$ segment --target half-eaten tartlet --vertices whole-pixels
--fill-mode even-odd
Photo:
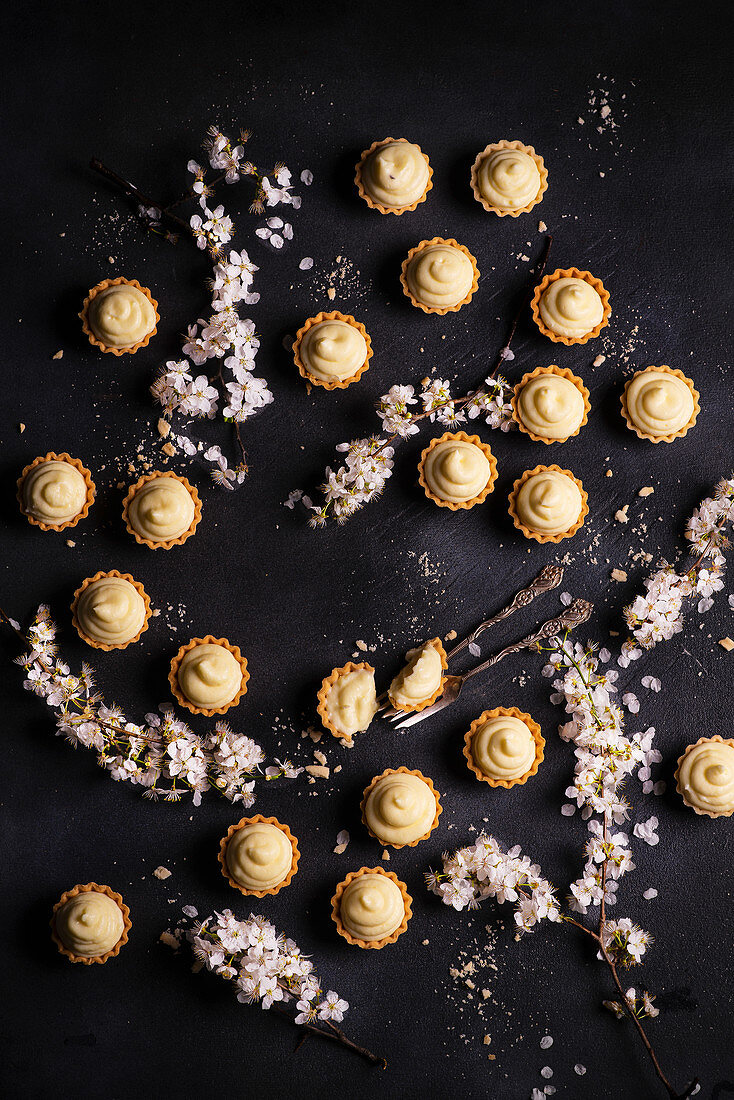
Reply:
[[[514,419],[518,425],[519,429],[535,441],[544,443],[563,442],[576,435],[587,422],[590,409],[589,392],[581,379],[566,368],[550,365],[525,374],[515,387],[511,401]]]
[[[453,239],[435,237],[430,240],[425,240],[410,250],[401,267],[401,283],[404,292],[413,305],[427,313],[444,315],[449,312],[455,312],[470,301],[477,289],[480,275],[476,259],[467,248]]]
[[[123,501],[123,519],[129,532],[139,544],[155,549],[168,549],[184,543],[195,531],[202,514],[201,502],[196,488],[184,477],[169,471],[156,471],[142,477],[130,487]]]
[[[334,736],[351,744],[355,734],[366,731],[376,714],[378,707],[375,684],[375,669],[365,661],[357,664],[350,661],[344,666],[335,669],[323,680],[318,695],[317,711],[324,725]]]
[[[402,766],[397,769],[386,769],[381,775],[374,777],[363,793],[361,805],[362,820],[372,836],[382,844],[398,849],[407,846],[415,846],[422,840],[427,839],[437,826],[442,809],[439,793],[431,780],[420,772]]]
[[[429,499],[439,506],[453,510],[468,509],[483,502],[493,490],[497,475],[497,462],[489,446],[477,436],[460,431],[446,433],[431,440],[429,446],[423,450],[419,465],[419,482]]]
[[[392,681],[388,690],[389,701],[396,710],[407,712],[418,712],[433,704],[442,692],[444,681],[444,673],[447,668],[447,657],[440,638],[436,637],[406,653],[406,664]]]
[[[516,217],[529,211],[541,201],[548,186],[548,173],[542,157],[535,152],[534,148],[517,141],[504,140],[489,144],[477,157],[471,169],[471,185],[475,199],[488,211],[498,215]]]
[[[338,933],[350,943],[364,949],[379,949],[395,941],[407,928],[408,922],[412,915],[412,897],[408,894],[406,885],[392,872],[387,872],[382,867],[371,868],[363,867],[359,870],[351,873],[337,885],[336,892],[332,899],[332,918],[336,924]]]
[[[544,278],[535,289],[531,304],[533,318],[541,332],[551,340],[568,345],[584,344],[589,340],[598,336],[603,328],[608,324],[611,311],[609,294],[601,281],[588,272],[573,267],[568,269],[559,269]]]
[[[691,380],[679,370],[662,365],[649,367],[638,372],[626,382],[621,398],[622,414],[629,429],[635,432],[639,438],[649,440],[655,443],[670,442],[685,435],[695,424],[700,411],[699,394]]]
[[[588,496],[580,480],[570,471],[553,464],[549,466],[538,465],[534,469],[525,471],[521,477],[515,481],[509,496],[509,511],[515,526],[525,537],[541,543],[551,542],[556,543],[573,536],[582,526],[588,511]]]
[[[121,277],[114,279],[105,279],[89,291],[79,315],[84,331],[91,343],[103,352],[116,355],[133,354],[142,347],[146,346],[157,330],[157,323],[160,319],[157,309],[158,304],[149,290],[137,281]]]
[[[360,197],[372,208],[383,214],[399,214],[416,209],[417,205],[424,202],[432,185],[433,172],[428,158],[417,145],[404,138],[396,139],[390,138],[375,142],[363,152],[355,170],[355,181]]]
[[[172,660],[168,677],[171,690],[178,703],[192,712],[210,717],[217,714],[222,714],[238,704],[247,691],[249,676],[246,658],[242,655],[238,646],[233,645],[225,638],[218,638],[208,635],[202,638],[194,638],[180,648]]]
[[[82,639],[92,647],[107,651],[115,649],[123,649],[139,640],[142,633],[148,628],[151,611],[150,599],[142,585],[130,575],[111,570],[107,572],[100,571],[92,577],[85,579],[79,589],[75,591],[71,607],[73,624]]]
[[[95,498],[96,487],[89,471],[80,461],[66,453],[50,452],[38,458],[24,468],[17,483],[17,497],[21,510],[30,523],[44,530],[61,531],[73,526],[86,517]]]
[[[334,311],[318,313],[315,317],[309,318],[297,332],[293,345],[294,361],[302,377],[311,383],[329,390],[343,389],[360,379],[369,368],[372,352],[371,339],[363,324],[350,315]]]
[[[243,818],[229,829],[225,837],[221,839],[218,857],[223,875],[231,886],[245,895],[261,898],[267,895],[274,895],[289,884],[296,872],[300,855],[297,839],[286,825],[274,818],[257,815],[249,818]]]
[[[509,788],[523,784],[536,773],[544,757],[545,741],[541,734],[540,726],[526,713],[516,708],[497,707],[483,712],[471,725],[464,738],[464,754],[469,768],[479,780],[495,787]]]
[[[85,965],[103,964],[110,958],[117,955],[127,941],[131,924],[128,907],[123,901],[121,895],[107,886],[92,882],[65,892],[54,906],[51,922],[51,935],[60,952],[73,962],[80,962]]]
[[[733,816],[734,812],[734,739],[725,739],[718,735],[703,737],[689,746],[678,760],[675,775],[678,792],[686,803],[695,813],[713,818]]]

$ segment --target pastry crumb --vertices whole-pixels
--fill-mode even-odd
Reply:
[[[734,649],[734,640],[727,636],[721,639],[720,639],[718,643],[725,651],[730,652]]]
[[[607,469],[605,473],[605,476],[609,478],[613,477],[613,472],[611,469]]]
[[[26,430],[26,426],[25,423],[21,422],[18,426],[19,433],[21,434]]]
[[[108,261],[110,264],[114,264],[115,263],[115,259],[112,255],[108,256]]]
[[[171,877],[172,872],[162,865],[154,869],[153,874],[157,879],[162,881],[167,879]]]
[[[426,946],[429,944],[429,940],[427,938],[422,941],[422,945]]]
[[[481,991],[482,996],[483,1000],[487,1000],[490,998],[491,994],[490,995],[490,990],[484,987]]]
[[[388,850],[384,848],[382,855],[382,860],[385,861],[390,861],[390,854]]]
[[[172,442],[168,441],[162,446],[162,451],[170,457],[172,457],[176,454],[176,450]]]
[[[327,296],[330,300],[334,301],[336,294],[335,287],[329,287],[327,290]]]
[[[640,497],[648,497],[654,493],[654,487],[650,486],[645,486],[639,490],[637,495]]]
[[[618,568],[613,568],[610,575],[612,580],[623,582],[627,580],[628,578],[626,571]]]
[[[357,649],[363,652],[367,652],[367,645],[362,639],[358,639],[355,643]]]
[[[619,635],[619,631],[612,630],[610,629],[608,633],[612,637],[618,637]]]
[[[455,629],[451,629],[445,636],[445,641],[451,641],[457,638],[457,633]]]
[[[483,1044],[486,1045],[490,1045],[491,1042],[491,1038],[489,1034],[485,1034],[483,1038]]]
[[[53,360],[58,360],[62,359],[64,354],[63,350],[59,349],[52,357]]]
[[[547,228],[547,226],[545,222],[541,220],[538,224],[538,231],[542,233],[542,232],[546,232]]]
[[[329,767],[321,765],[306,765],[305,770],[312,778],[329,778],[330,772]]]
[[[76,546],[76,542],[75,541],[71,539],[67,539],[66,541],[66,545],[71,548],[75,547]]]
[[[327,759],[324,753],[317,749],[314,753],[314,757],[317,762],[322,765],[326,765]]]
[[[603,364],[606,360],[606,356],[602,354],[598,354],[595,358],[593,362],[593,367],[597,367]]]
[[[342,768],[342,767],[341,763],[334,768],[334,772],[335,774],[341,772]]]
[[[166,438],[170,433],[171,429],[171,425],[169,421],[163,418],[159,418],[157,425],[158,434],[162,438]]]
[[[628,512],[629,505],[627,504],[620,509],[615,512],[615,521],[622,523],[626,523],[629,521]]]
[[[164,944],[175,949],[178,949],[180,945],[178,940],[175,935],[168,931],[163,931],[158,939]]]

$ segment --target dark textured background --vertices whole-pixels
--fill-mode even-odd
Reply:
[[[63,629],[62,649],[75,666],[90,654],[72,632],[67,603],[82,578],[101,567],[133,571],[162,611],[139,645],[123,653],[92,656],[104,694],[137,718],[167,696],[166,665],[179,643],[209,630],[239,642],[251,663],[250,689],[233,722],[266,748],[308,762],[312,746],[298,737],[312,720],[315,685],[364,638],[383,683],[414,640],[472,626],[547,563],[569,555],[565,589],[597,601],[590,634],[603,645],[649,568],[629,554],[676,555],[690,509],[732,465],[730,353],[726,62],[721,3],[538,3],[433,5],[145,4],[18,4],[4,22],[6,216],[0,481],[3,541],[0,569],[2,605],[20,619],[48,600]],[[521,843],[561,890],[579,872],[584,826],[558,814],[573,763],[536,656],[508,661],[448,713],[402,738],[377,724],[349,751],[321,742],[337,775],[312,787],[301,781],[261,790],[254,810],[286,819],[302,842],[302,864],[291,888],[256,906],[314,955],[319,975],[351,1003],[346,1031],[389,1058],[385,1074],[315,1039],[293,1054],[295,1032],[273,1015],[239,1006],[221,980],[200,975],[156,941],[186,904],[248,912],[218,873],[216,842],[239,812],[212,794],[201,807],[151,804],[56,738],[42,703],[23,693],[12,638],[3,638],[4,1016],[2,1074],[8,1095],[287,1097],[293,1095],[527,1097],[548,1064],[560,1097],[629,1099],[661,1095],[638,1040],[599,1006],[610,990],[605,973],[577,936],[555,926],[515,943],[508,909],[455,914],[425,892],[421,876],[445,848],[468,842],[483,820],[505,844]],[[246,182],[221,195],[255,263],[262,300],[252,311],[263,345],[257,362],[277,401],[245,429],[253,476],[236,495],[217,491],[197,468],[205,515],[194,541],[168,554],[137,547],[121,526],[119,481],[140,442],[154,454],[156,418],[146,392],[158,363],[178,354],[177,334],[206,308],[207,260],[184,240],[176,248],[142,233],[125,202],[87,172],[92,154],[164,198],[183,189],[186,165],[209,124],[252,127],[251,158],[315,173],[282,255],[255,239]],[[523,317],[511,377],[550,361],[572,367],[590,386],[594,412],[580,436],[552,453],[522,437],[480,430],[499,456],[499,486],[485,506],[457,516],[432,507],[415,483],[415,461],[432,428],[403,447],[386,496],[343,527],[315,533],[281,503],[293,487],[314,484],[340,441],[375,429],[371,403],[394,382],[415,382],[432,369],[465,391],[484,376],[525,285],[542,244],[538,219],[556,235],[551,266],[588,266],[610,289],[614,316],[602,339],[582,348],[551,347]],[[698,1072],[707,1098],[731,1095],[732,1063],[731,823],[697,818],[675,796],[643,797],[637,780],[629,785],[636,818],[660,817],[660,846],[633,842],[638,870],[623,880],[616,915],[631,915],[657,938],[642,973],[629,979],[656,992],[663,1014],[648,1026],[664,1065],[679,1086]],[[358,821],[361,789],[382,768],[405,763],[431,774],[445,798],[440,827],[421,847],[394,853],[390,864],[415,895],[415,917],[397,945],[375,954],[352,949],[335,935],[327,902],[339,877],[381,855]],[[714,643],[733,627],[724,592],[711,612],[621,678],[643,701],[630,730],[655,724],[669,788],[677,754],[701,733],[731,732],[732,658]],[[332,305],[365,320],[374,342],[374,362],[363,382],[343,393],[307,393],[280,341],[327,302],[323,288],[338,255],[354,265]],[[461,734],[479,710],[497,704],[525,706],[548,736],[547,758],[535,780],[511,792],[480,790],[461,758]],[[135,921],[128,947],[105,968],[71,967],[48,940],[49,909],[62,890],[94,878],[122,891]],[[582,532],[559,548],[530,546],[514,532],[506,514],[507,488],[525,467],[554,459],[584,477],[592,512]],[[66,537],[33,530],[16,511],[14,481],[23,465],[48,449],[69,450],[91,466],[100,488],[91,517]],[[622,380],[636,368],[662,362],[689,370],[702,393],[697,429],[670,447],[642,443],[625,429],[617,410]],[[133,358],[102,357],[85,342],[76,315],[87,287],[117,273],[139,278],[160,300],[158,337]],[[445,318],[426,317],[407,303],[398,284],[399,261],[411,245],[434,234],[455,235],[478,256],[482,282],[470,307]],[[428,202],[399,220],[372,213],[354,195],[351,172],[361,148],[388,134],[409,136],[428,152],[436,174]],[[546,158],[551,183],[542,205],[521,219],[495,219],[471,199],[467,170],[477,150],[502,136],[532,142]],[[464,947],[480,951],[488,921],[497,934],[486,1019],[449,974]],[[559,607],[554,595],[498,631],[484,650],[516,637]],[[600,133],[588,92],[604,88],[618,128]],[[353,838],[344,856],[331,854],[338,830],[347,827]],[[646,671],[664,681],[660,696],[638,686]],[[613,512],[627,502],[632,521],[616,525]],[[613,566],[627,567],[628,584],[610,582]],[[158,863],[174,872],[164,884],[151,876]],[[304,255],[315,257],[313,272],[297,269]],[[229,441],[221,422],[210,437]]]

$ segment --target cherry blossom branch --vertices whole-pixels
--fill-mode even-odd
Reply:
[[[274,1005],[278,1014],[289,1020],[294,1026],[302,1030],[303,1034],[296,1047],[297,1052],[309,1034],[326,1040],[336,1042],[373,1064],[384,1070],[387,1066],[387,1060],[353,1041],[333,1022],[327,1020],[328,1031],[309,1023],[304,1022],[296,1024],[295,1019],[285,1010]]]
[[[146,195],[133,183],[127,180],[101,162],[99,159],[93,157],[89,164],[90,169],[97,173],[118,189],[133,199],[147,212],[155,211],[175,225],[189,236],[191,232],[190,225],[171,212],[170,208]],[[144,219],[148,228],[153,232],[154,228],[152,219],[153,215],[151,214]],[[169,233],[163,235],[172,243],[176,243],[177,237]]]

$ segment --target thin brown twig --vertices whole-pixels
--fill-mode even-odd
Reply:
[[[303,1030],[304,1034],[296,1047],[297,1051],[305,1039],[305,1034],[314,1035],[332,1042],[337,1042],[372,1064],[384,1069],[387,1065],[387,1060],[383,1057],[375,1054],[367,1048],[360,1045],[349,1039],[344,1032],[331,1021],[327,1021],[328,1030],[308,1023],[296,1023],[290,1013],[274,1004],[272,1007],[282,1016],[287,1019],[296,1027]]]
[[[190,226],[185,221],[174,214],[160,202],[152,199],[144,193],[133,183],[125,179],[102,163],[98,158],[92,158],[89,165],[91,169],[104,178],[119,190],[136,200],[143,207],[156,209],[166,218],[187,234],[191,233]]]

